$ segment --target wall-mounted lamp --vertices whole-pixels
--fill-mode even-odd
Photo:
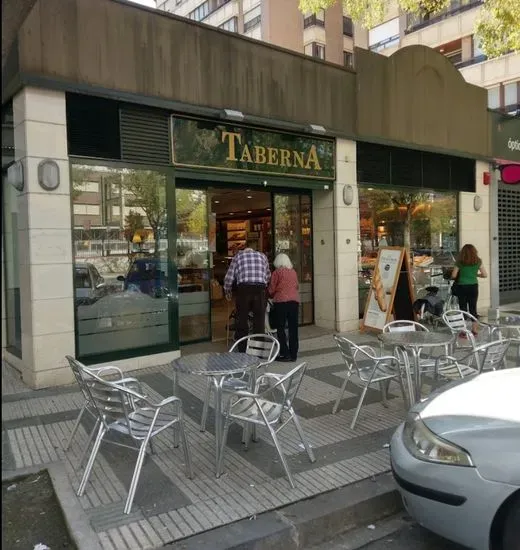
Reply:
[[[42,188],[48,191],[52,191],[58,188],[60,184],[60,173],[58,164],[54,160],[48,159],[43,159],[38,165],[38,182]]]
[[[325,127],[321,125],[311,124],[310,123],[309,128],[310,132],[317,134],[324,134],[327,132],[326,131]]]
[[[230,120],[238,121],[240,122],[244,120],[244,115],[241,111],[229,109],[224,109],[222,113],[221,114],[221,118],[227,119]]]
[[[476,211],[480,211],[483,205],[482,197],[479,195],[475,195],[474,200],[474,210]]]
[[[24,174],[23,163],[19,160],[10,164],[7,169],[7,179],[8,183],[12,185],[20,192],[24,189]]]
[[[343,201],[345,205],[349,206],[353,203],[354,197],[354,190],[352,186],[350,185],[345,185],[343,189]]]

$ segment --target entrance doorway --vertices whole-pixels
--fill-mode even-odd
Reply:
[[[223,284],[226,273],[233,256],[246,245],[246,239],[256,240],[256,248],[267,256],[271,265],[277,253],[284,252],[289,256],[298,274],[301,293],[300,324],[311,324],[313,319],[311,198],[309,194],[279,193],[256,188],[234,187],[209,187],[205,189],[184,188],[177,182],[176,196],[178,289],[179,293],[179,322],[180,340],[182,344],[203,341],[225,341],[229,337],[233,337],[233,318],[234,304],[225,299]]]

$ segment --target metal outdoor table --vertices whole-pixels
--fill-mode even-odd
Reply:
[[[225,377],[236,374],[241,374],[249,371],[252,384],[254,384],[256,369],[261,362],[259,358],[245,353],[231,352],[222,353],[205,353],[189,355],[175,359],[171,364],[173,371],[173,395],[177,396],[178,386],[178,373],[211,377],[215,391],[215,454],[216,460],[215,464],[217,468],[222,437],[222,384]]]
[[[398,332],[379,333],[378,337],[382,342],[386,346],[396,347],[404,349],[410,349],[413,357],[415,378],[415,402],[421,400],[421,381],[420,354],[423,348],[444,347],[447,355],[449,351],[449,346],[454,342],[454,335],[446,333],[431,332],[423,331],[402,331]]]
[[[504,330],[513,333],[512,342],[517,346],[517,361],[520,367],[520,315],[516,314],[509,314],[505,313],[496,318],[483,317],[481,320],[483,323],[492,327],[493,332],[498,332],[500,338],[504,338],[502,333]]]

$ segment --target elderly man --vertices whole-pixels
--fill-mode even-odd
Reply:
[[[264,254],[255,250],[255,241],[248,240],[245,248],[236,254],[231,263],[225,277],[224,288],[227,300],[231,300],[233,285],[236,284],[236,322],[235,341],[249,334],[249,327],[248,320],[250,311],[253,315],[253,333],[263,334],[265,330],[266,288],[270,278],[270,272],[268,259]],[[246,348],[245,342],[239,347],[238,351],[244,352]]]

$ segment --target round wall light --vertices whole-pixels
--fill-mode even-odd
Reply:
[[[475,195],[474,200],[474,210],[476,211],[480,211],[483,205],[482,197],[479,195]]]
[[[345,185],[343,189],[343,201],[345,205],[349,206],[353,203],[354,197],[354,190],[352,186],[350,185]]]
[[[42,188],[48,191],[52,191],[58,188],[60,184],[60,177],[59,166],[54,160],[46,159],[41,161],[38,165],[38,182]]]

